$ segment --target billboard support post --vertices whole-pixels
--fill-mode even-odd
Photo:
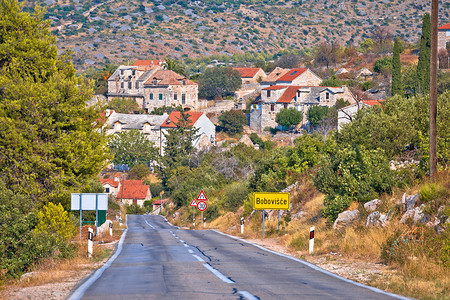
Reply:
[[[265,210],[278,210],[278,231],[280,228],[280,210],[290,210],[290,193],[258,192],[254,192],[253,195],[253,210],[262,210],[263,214],[263,239],[265,236]]]

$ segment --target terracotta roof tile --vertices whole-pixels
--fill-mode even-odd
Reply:
[[[371,106],[376,105],[380,105],[382,101],[385,101],[383,100],[362,100],[363,103]]]
[[[158,60],[138,60],[132,65],[135,66],[158,66],[160,65],[160,61]]]
[[[278,90],[283,89],[289,86],[275,85],[271,85],[273,86],[270,86],[266,88],[262,89],[263,90]]]
[[[161,126],[163,128],[176,128],[177,126],[178,121],[181,117],[181,113],[178,111],[173,111],[163,123]],[[193,126],[197,121],[203,114],[202,112],[187,112],[186,114],[188,115],[189,123],[188,125]]]
[[[448,23],[444,25],[439,27],[438,29],[441,30],[450,30],[450,23]]]
[[[302,87],[296,86],[289,86],[286,90],[277,101],[277,103],[291,103],[294,98],[296,94],[298,89]]]
[[[264,82],[273,82],[277,81],[277,80],[288,72],[289,72],[289,69],[285,69],[277,67],[264,79]]]
[[[292,69],[291,69],[282,76],[276,80],[279,81],[288,81],[286,82],[292,81],[309,69],[305,68],[294,68]]]
[[[237,70],[242,78],[253,78],[261,68],[233,68],[233,70]]]
[[[121,187],[117,196],[117,198],[124,199],[144,199],[146,198],[149,191],[149,186],[147,185],[126,185],[126,184]]]
[[[116,188],[119,186],[119,181],[115,181],[114,179],[100,179],[100,182],[103,186],[106,182],[107,183]]]
[[[198,84],[194,82],[181,75],[178,74],[170,70],[158,70],[153,74],[152,74],[144,84],[153,85],[155,80],[157,81],[156,85],[185,85],[196,85]]]

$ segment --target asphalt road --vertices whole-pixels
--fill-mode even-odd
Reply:
[[[316,269],[297,259],[277,254],[235,238],[230,237],[211,230],[182,230],[172,226],[161,217],[153,216],[131,215],[128,219],[128,230],[115,260],[94,275],[74,292],[71,299],[245,299],[392,299],[401,297],[363,286]]]

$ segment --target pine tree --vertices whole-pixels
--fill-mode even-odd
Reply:
[[[431,18],[429,13],[426,13],[423,18],[422,31],[420,42],[420,49],[418,62],[416,74],[416,93],[421,94],[425,94],[429,92],[430,72],[430,66],[431,44]]]
[[[400,55],[402,46],[399,37],[396,37],[395,40],[393,50],[392,72],[392,96],[397,95],[402,95],[403,93],[402,81],[401,74],[401,66]]]
[[[33,15],[22,11],[17,0],[0,0],[0,176],[14,192],[25,194],[37,205],[50,201],[57,203],[62,202],[67,209],[69,199],[68,194],[98,174],[108,158],[105,153],[106,139],[101,132],[100,107],[85,105],[92,97],[92,87],[86,84],[82,77],[77,77],[68,55],[57,56],[56,38],[50,34],[50,23],[43,20],[44,14],[38,7]]]

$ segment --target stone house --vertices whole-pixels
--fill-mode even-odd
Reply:
[[[309,108],[316,105],[332,107],[338,99],[343,99],[353,103],[357,102],[347,86],[337,87],[303,86],[274,85],[262,89],[261,94],[261,99],[253,103],[250,115],[250,128],[254,130],[261,131],[268,127],[274,128],[279,125],[275,122],[276,115],[281,109],[294,108],[303,113],[303,118],[302,125],[307,125],[308,121],[306,117],[306,113]]]
[[[152,197],[149,185],[144,185],[142,180],[122,180],[121,183],[118,194],[117,195],[117,199],[123,203],[129,205],[135,204],[141,207],[143,207],[145,201],[150,200]]]
[[[216,127],[206,115],[205,113],[201,112],[187,112],[189,119],[188,125],[199,129],[198,131],[199,137],[193,141],[193,145],[195,149],[202,150],[206,150],[215,144],[215,133]],[[164,152],[165,140],[165,134],[167,134],[170,129],[177,128],[177,124],[182,114],[178,111],[173,111],[160,126],[161,130],[161,141],[160,146],[161,156]]]
[[[161,115],[135,114],[127,114],[117,113],[113,111],[107,111],[106,116],[107,116],[107,120],[104,127],[107,135],[117,134],[123,131],[130,130],[141,130],[155,146],[159,147],[161,143],[161,132],[160,127],[162,123],[166,120],[168,116],[167,114]]]
[[[349,123],[352,122],[358,111],[365,107],[368,107],[376,105],[380,105],[383,100],[362,100],[362,101],[354,103],[348,106],[342,108],[338,110],[338,131],[340,131],[344,125]]]
[[[106,193],[116,196],[118,193],[120,185],[120,181],[118,179],[114,178],[106,179],[107,178],[102,179],[104,178],[100,179],[100,183],[101,183]]]
[[[165,106],[182,106],[185,110],[197,109],[198,105],[198,85],[184,76],[178,74],[170,70],[163,70],[161,64],[156,64],[155,61],[149,61],[154,63],[140,63],[148,61],[137,61],[137,65],[127,66],[121,65],[108,79],[108,87],[107,100],[109,101],[115,98],[130,98],[135,99],[140,108],[150,112],[155,108]]]
[[[241,77],[242,81],[242,85],[249,84],[254,84],[260,82],[266,78],[267,77],[266,73],[261,69],[263,68],[233,68],[233,70],[237,70],[239,73]]]
[[[449,23],[442,26],[438,27],[438,50],[439,68],[444,69],[448,69],[450,65],[449,61],[450,59],[450,23]]]
[[[261,89],[274,85],[291,86],[318,86],[322,81],[322,79],[308,68],[302,68],[284,69],[276,67],[261,83]]]

